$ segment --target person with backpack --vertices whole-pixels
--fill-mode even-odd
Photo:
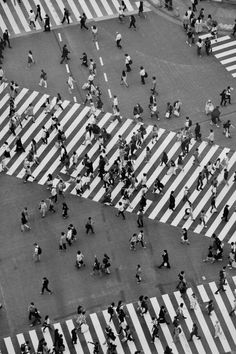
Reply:
[[[36,243],[34,243],[34,249],[33,258],[35,262],[39,262],[41,257],[42,251],[41,247]]]

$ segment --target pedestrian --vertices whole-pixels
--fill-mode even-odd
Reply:
[[[126,219],[125,217],[124,210],[125,212],[124,204],[121,202],[119,202],[118,205],[118,213],[115,215],[118,217],[121,215],[124,221]]]
[[[31,102],[27,108],[24,113],[25,117],[25,120],[29,119],[27,118],[31,119],[32,117],[32,121],[34,124],[35,120],[34,113],[34,108],[32,104]]]
[[[232,308],[230,312],[229,313],[230,317],[231,316],[235,313],[236,309],[236,290],[235,288],[234,293],[235,296],[232,304]]]
[[[62,50],[62,52],[60,64],[62,64],[66,59],[67,61],[71,59],[68,57],[68,56],[70,52],[68,49],[66,44],[64,44]]]
[[[138,285],[139,284],[140,284],[142,279],[141,276],[142,269],[141,268],[140,264],[138,264],[136,268],[136,273],[135,277]]]
[[[121,76],[121,80],[120,84],[123,85],[123,83],[126,87],[130,87],[129,86],[127,82],[127,74],[125,70],[123,70]]]
[[[185,202],[183,203],[189,202],[189,198],[190,194],[189,189],[186,185],[184,188],[183,202]]]
[[[203,190],[203,176],[201,171],[198,176],[197,183],[196,191],[197,190],[198,192],[200,187],[200,190]]]
[[[133,27],[135,31],[136,29],[136,20],[134,15],[132,15],[129,17],[130,21],[129,28],[132,28]]]
[[[51,330],[54,328],[52,328],[50,319],[48,315],[46,315],[43,323],[42,328],[43,334],[45,331],[47,327],[50,331]]]
[[[44,218],[46,216],[47,206],[46,202],[43,200],[42,199],[39,205],[39,210],[42,218]]]
[[[185,244],[189,245],[190,243],[188,237],[188,233],[186,228],[183,228],[182,231],[181,243],[184,244]]]
[[[47,74],[42,68],[41,71],[40,77],[39,86],[45,86],[43,87],[47,88]]]
[[[181,319],[186,319],[188,318],[184,316],[183,310],[184,304],[182,303],[180,303],[179,306],[176,311],[177,318],[180,320]]]
[[[32,29],[36,29],[35,20],[35,15],[32,9],[31,8],[29,15],[28,20],[29,18],[29,26],[32,27],[34,28]]]
[[[29,231],[30,229],[31,231],[31,228],[28,223],[29,219],[28,210],[26,206],[21,213],[21,232],[24,232],[25,230],[25,229]]]
[[[182,331],[181,327],[178,325],[179,326],[175,326],[173,332],[173,341],[174,343],[179,342],[179,336]],[[173,353],[171,349],[170,350],[168,349],[167,348],[170,348],[167,346],[166,349],[164,353],[164,354],[169,353]]]
[[[6,43],[7,43],[9,48],[13,48],[11,46],[9,36],[10,38],[8,30],[6,29],[3,34],[3,40],[6,47]]]
[[[122,37],[120,33],[118,32],[116,32],[115,40],[116,42],[116,46],[120,49],[122,49],[121,42]]]
[[[197,48],[197,54],[200,58],[202,56],[202,52],[203,42],[201,38],[199,38],[196,44]]]
[[[27,162],[27,158],[25,162],[24,161],[24,165],[25,173],[23,179],[23,183],[27,183],[27,182],[30,176],[34,181],[36,180],[34,176],[32,174],[30,164],[28,160]]]
[[[82,29],[84,28],[88,30],[90,29],[86,26],[86,24],[87,17],[84,12],[81,17],[80,15],[80,28]]]
[[[196,323],[193,323],[192,331],[190,333],[190,339],[187,341],[191,341],[193,340],[193,336],[195,336],[199,339],[201,339],[201,335],[200,337],[198,333],[198,328]]]
[[[146,248],[144,238],[144,234],[143,230],[140,230],[139,234],[137,235],[137,239],[136,243],[140,243],[142,247],[142,248]]]
[[[98,38],[98,30],[97,26],[93,25],[92,27],[91,25],[92,37],[94,42],[97,42]]]
[[[158,268],[162,268],[163,266],[168,268],[170,269],[171,267],[169,261],[169,256],[167,250],[164,250],[162,256],[162,260],[163,260],[161,264]]]
[[[34,243],[34,247],[33,258],[35,262],[39,262],[41,257],[42,251],[41,247],[36,243]]]
[[[144,12],[143,1],[144,0],[140,0],[139,3],[138,12],[138,16],[145,18]]]
[[[72,344],[77,344],[77,329],[74,327],[71,331],[71,336]]]
[[[42,280],[42,284],[41,295],[45,294],[44,293],[44,290],[46,290],[51,296],[52,292],[48,287],[49,283],[49,280],[45,277],[44,276]]]
[[[161,324],[159,323],[163,324],[164,323],[168,325],[171,323],[167,322],[166,316],[168,312],[167,311],[164,305],[163,304],[160,308],[159,314],[158,317],[158,323]]]
[[[234,31],[231,33],[231,37],[232,35],[234,38],[236,31],[236,20],[235,18],[234,24],[232,30]]]
[[[170,167],[168,165],[168,156],[166,152],[164,151],[163,150],[163,154],[162,154],[160,166],[162,166],[163,162],[166,166],[166,167]]]
[[[217,319],[214,325],[215,333],[214,338],[220,337],[222,334],[222,329],[218,320]]]
[[[131,67],[132,63],[133,63],[131,58],[130,55],[129,56],[126,52],[125,57],[125,61],[126,71],[129,72],[131,71]]]
[[[223,177],[223,182],[226,183],[224,184],[228,186],[229,185],[228,180],[228,176],[229,174],[227,169],[225,167]]]
[[[194,157],[193,164],[193,165],[198,164],[196,165],[200,166],[199,154],[199,150],[200,149],[196,148],[194,153],[193,154],[193,159]]]
[[[48,14],[45,14],[44,25],[44,32],[50,32],[51,28],[50,27],[50,18]]]
[[[43,21],[41,13],[41,8],[39,4],[36,6],[36,13],[35,20],[36,22],[37,18],[39,18],[41,22],[42,21]]]
[[[65,232],[61,232],[61,234],[59,242],[59,250],[61,250],[66,251],[67,247],[66,246],[66,236]]]
[[[226,94],[225,92],[226,98],[226,102],[227,100],[230,105],[231,103],[231,92],[234,90],[233,87],[228,86],[226,90]]]
[[[158,336],[159,330],[159,328],[157,324],[155,324],[152,326],[151,333],[151,343],[154,343],[156,338],[160,339],[159,338],[159,334]]]
[[[100,350],[99,349],[99,344],[96,340],[96,342],[86,342],[93,345],[94,346],[93,350],[93,354],[99,354]]]
[[[115,313],[115,304],[113,301],[109,307],[108,307],[107,311],[110,316],[109,321],[110,323]]]
[[[68,9],[66,8],[64,8],[64,14],[63,18],[61,22],[63,24],[65,20],[66,20],[69,25],[70,21],[70,13]]]
[[[35,308],[33,316],[34,316],[34,320],[33,321],[30,325],[31,327],[36,325],[37,324],[41,324],[41,317],[40,313],[37,308]]]
[[[118,18],[121,23],[123,22],[123,20],[125,17],[123,8],[120,6],[118,9]]]
[[[192,293],[191,297],[190,298],[190,309],[195,311],[197,309],[198,305],[198,301],[195,293]]]
[[[152,86],[150,90],[151,91],[153,95],[157,95],[158,94],[157,89],[157,83],[156,76],[153,76],[152,79]]]
[[[27,58],[27,66],[30,67],[33,65],[31,64],[35,64],[35,61],[31,50],[29,50]]]
[[[214,192],[211,197],[211,206],[210,213],[215,213],[217,212],[216,203],[216,195]]]
[[[212,52],[212,50],[211,41],[209,37],[208,36],[205,40],[204,45],[205,43],[205,50],[208,57]]]
[[[228,222],[229,210],[229,205],[226,205],[224,208],[222,217],[220,218],[226,222]]]
[[[143,84],[144,86],[145,82],[145,78],[149,77],[148,76],[147,72],[146,72],[144,67],[142,66],[141,65],[139,74],[141,79],[141,84]]]
[[[94,226],[93,228],[94,223],[93,219],[90,217],[89,216],[85,226],[87,235],[88,234],[90,230],[92,234],[96,233],[94,231]]]
[[[69,208],[65,202],[63,202],[62,205],[62,216],[64,219],[68,218],[68,212]]]
[[[224,278],[222,275],[222,271],[220,271],[219,285],[215,293],[216,294],[220,293],[218,292],[221,291],[225,292],[226,290],[224,288],[225,279]]]
[[[74,89],[74,83],[76,83],[76,79],[75,81],[74,78],[73,78],[71,73],[69,73],[69,76],[67,81],[69,93],[72,94],[72,90]]]
[[[212,299],[210,300],[209,300],[206,306],[208,316],[211,316],[212,311],[214,311],[214,304]]]
[[[174,191],[171,191],[169,199],[169,209],[173,211],[175,210],[175,202]]]
[[[226,89],[223,89],[221,93],[220,92],[221,100],[220,104],[221,106],[224,105],[225,106],[227,102],[226,93]]]
[[[204,210],[202,210],[200,214],[200,219],[199,217],[200,225],[202,225],[206,228],[207,228],[206,221],[206,214]]]
[[[158,189],[159,193],[159,194],[163,195],[162,189],[163,191],[164,187],[163,183],[161,183],[159,178],[155,178],[157,179],[155,180],[152,193],[156,193]]]
[[[144,210],[140,209],[139,210],[137,213],[138,217],[137,219],[137,223],[138,227],[142,227],[144,226],[143,219],[143,214],[144,216],[143,211]]]
[[[81,63],[81,65],[83,65],[87,67],[88,67],[88,60],[87,55],[84,51],[81,58],[80,57]]]
[[[35,312],[36,308],[34,303],[32,302],[31,302],[28,308],[28,314],[29,312],[28,317],[29,321],[31,321],[32,317],[34,317]]]

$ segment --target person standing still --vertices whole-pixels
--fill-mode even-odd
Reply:
[[[45,277],[43,277],[42,282],[42,286],[41,293],[39,294],[43,295],[44,294],[44,290],[46,290],[51,296],[52,292],[48,287],[49,283],[49,280]]]

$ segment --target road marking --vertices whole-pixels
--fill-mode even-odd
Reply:
[[[106,82],[108,81],[106,73],[104,73],[104,78]]]
[[[75,104],[77,101],[77,100],[76,96],[73,97]]]
[[[100,63],[102,67],[104,64],[102,58],[103,57],[99,57]]]
[[[70,72],[68,64],[65,64],[67,73],[71,73]]]
[[[99,50],[99,46],[97,40],[95,43],[97,50]]]
[[[62,42],[62,38],[60,33],[58,33],[59,41]]]
[[[112,98],[111,90],[109,89],[108,88],[108,93],[110,98]]]

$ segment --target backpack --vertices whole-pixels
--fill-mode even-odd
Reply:
[[[38,255],[42,254],[42,250],[41,247],[38,247]]]

